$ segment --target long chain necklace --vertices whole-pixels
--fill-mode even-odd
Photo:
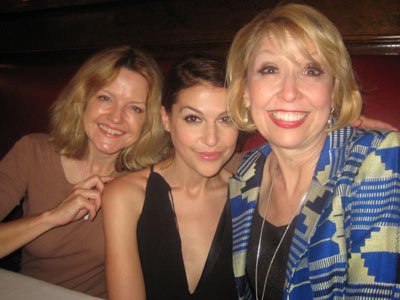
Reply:
[[[255,294],[257,300],[259,300],[258,295],[258,265],[261,248],[262,235],[267,214],[270,204],[272,192],[278,164],[276,164],[271,182],[268,198],[261,227],[260,232],[257,251],[257,256],[255,270]],[[280,247],[286,235],[288,230],[291,226],[293,221],[302,207],[304,202],[306,198],[307,192],[306,192],[292,217],[283,234],[276,248],[272,257],[266,273],[263,286],[262,295],[261,299],[264,299],[266,287],[266,285],[272,265]]]

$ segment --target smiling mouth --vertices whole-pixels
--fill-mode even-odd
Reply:
[[[99,128],[106,133],[111,135],[115,135],[120,136],[124,134],[124,132],[122,131],[110,128],[102,124],[98,124]]]
[[[216,152],[198,152],[199,156],[203,159],[208,161],[212,161],[217,159],[221,157],[222,153],[218,151],[214,151]]]
[[[307,115],[307,113],[301,112],[286,112],[278,111],[277,111],[270,112],[274,119],[281,121],[288,122],[295,122],[303,120]]]

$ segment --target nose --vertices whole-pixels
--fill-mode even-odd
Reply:
[[[282,85],[280,93],[281,98],[286,101],[291,102],[298,98],[299,94],[298,85],[298,80],[295,73],[290,73],[285,75],[282,79]]]
[[[117,105],[115,105],[109,113],[108,115],[111,122],[116,123],[116,124],[121,122],[123,112],[123,108]]]
[[[218,143],[219,139],[218,129],[216,125],[217,124],[207,124],[204,129],[203,137],[203,141],[206,145],[211,147],[216,145]]]

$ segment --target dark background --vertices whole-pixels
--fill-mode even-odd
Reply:
[[[47,61],[61,58],[66,61],[75,61],[76,57],[86,57],[88,53],[105,47],[127,43],[144,48],[160,59],[168,60],[190,49],[206,50],[217,54],[224,55],[234,35],[241,26],[246,23],[259,11],[276,5],[279,1],[254,0],[110,0],[0,0],[0,33],[1,39],[0,48],[1,62],[6,63],[12,61]],[[308,0],[303,2],[318,8],[334,22],[344,36],[352,54],[398,54],[400,47],[400,0]]]

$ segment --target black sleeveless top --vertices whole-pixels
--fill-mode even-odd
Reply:
[[[216,299],[237,299],[237,295],[232,266],[232,229],[229,205],[225,206],[219,221],[217,228],[202,274],[195,291],[191,295],[189,291],[182,254],[180,237],[173,208],[169,196],[171,188],[161,175],[152,170],[147,183],[144,205],[141,215],[138,221],[137,234],[139,252],[145,283],[147,300],[162,299],[205,299],[209,300]]]
[[[292,239],[295,229],[298,217],[297,215],[293,220],[279,249],[271,267],[266,286],[264,299],[262,295],[266,273],[274,253],[288,225],[281,226],[277,227],[265,220],[264,228],[262,234],[262,243],[260,253],[258,271],[258,299],[267,300],[282,300],[284,295],[284,288],[287,263]],[[246,256],[246,275],[255,296],[255,276],[257,256],[258,245],[263,218],[259,214],[257,208],[254,213],[252,226]]]

